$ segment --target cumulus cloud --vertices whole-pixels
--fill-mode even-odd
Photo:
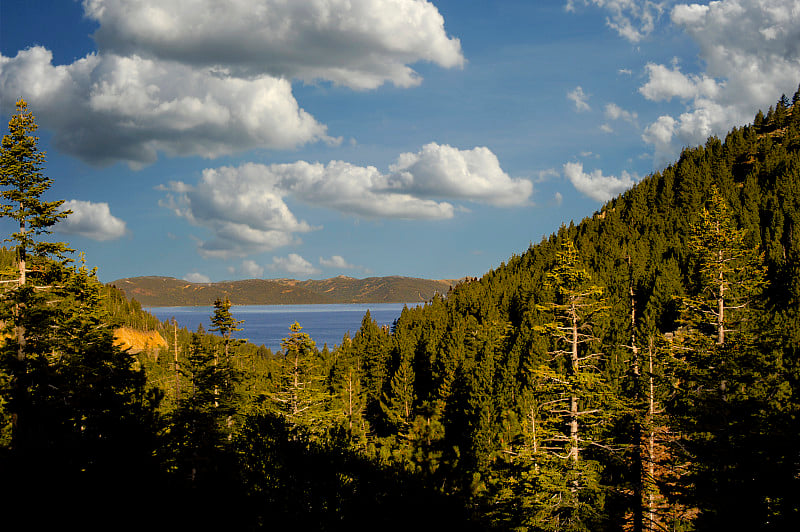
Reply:
[[[399,156],[397,162],[390,167],[391,174],[388,178],[388,187],[392,190],[399,190],[417,197],[460,199],[482,202],[501,207],[524,205],[533,191],[531,182],[523,179],[511,179],[501,168],[497,158],[487,147],[477,147],[470,150],[462,150],[446,145],[431,143],[426,145],[418,153],[404,153]]]
[[[14,58],[0,56],[0,97],[4,106],[13,106],[13,101],[23,95],[37,112],[42,126],[53,131],[55,144],[61,150],[96,165],[106,165],[122,159],[135,167],[153,163],[160,152],[174,156],[197,155],[211,158],[255,148],[287,149],[318,140],[334,141],[326,135],[326,128],[298,106],[288,81],[264,75],[246,79],[237,78],[207,69],[198,69],[175,62],[158,61],[133,55],[91,54],[69,65],[53,65],[51,51],[37,46],[18,52]]]
[[[340,161],[331,161],[326,164],[299,161],[294,163],[258,167],[264,176],[263,180],[284,193],[308,204],[329,208],[348,214],[369,218],[423,219],[431,220],[452,218],[454,214],[453,204],[416,197],[399,189],[389,190],[387,176],[371,166],[363,167]]]
[[[198,249],[202,256],[223,258],[267,251],[299,242],[294,234],[312,231],[312,226],[297,219],[283,200],[281,192],[274,187],[274,183],[261,182],[261,165],[247,164],[237,168],[226,167],[204,170],[200,181],[196,186],[174,181],[161,189],[168,191],[167,198],[161,204],[195,225],[209,228],[215,236],[211,241],[200,241]]]
[[[638,113],[623,109],[614,103],[610,103],[605,106],[604,116],[608,121],[616,121],[621,120],[628,123],[637,128],[638,128]],[[613,133],[614,130],[608,122],[600,126],[601,130],[606,133]]]
[[[264,268],[252,260],[243,260],[241,267],[242,272],[249,276],[254,278],[258,278],[262,276],[264,272]]]
[[[537,182],[544,182],[552,180],[554,178],[558,178],[561,174],[557,169],[553,168],[547,168],[549,169],[542,170],[537,172],[537,179],[536,177]]]
[[[210,283],[211,279],[206,275],[196,272],[192,272],[186,274],[183,278],[183,280],[193,283]]]
[[[0,103],[11,108],[18,97],[24,96],[41,117],[40,125],[53,131],[56,148],[97,166],[123,161],[136,168],[153,163],[159,155],[216,157],[258,148],[291,149],[315,141],[338,143],[341,139],[328,137],[326,128],[300,107],[292,94],[291,80],[324,80],[357,89],[370,89],[389,82],[401,87],[417,86],[422,78],[409,66],[422,60],[447,68],[464,65],[459,39],[446,36],[443,17],[432,3],[415,0],[317,0],[313,1],[239,0],[222,4],[216,0],[83,0],[85,15],[100,24],[94,36],[99,51],[65,65],[53,65],[51,51],[39,46],[20,51],[13,57],[0,56]]]
[[[593,5],[609,12],[605,23],[622,37],[632,42],[639,42],[654,30],[656,22],[662,13],[669,0],[656,1],[646,0],[567,0],[566,11],[576,11],[575,4],[579,2],[585,5]]]
[[[73,211],[70,215],[55,226],[56,230],[62,233],[78,235],[95,240],[104,241],[118,239],[126,234],[126,222],[112,215],[108,203],[96,203],[78,200],[69,200],[64,202],[62,209]]]
[[[567,93],[567,98],[574,102],[577,111],[580,112],[585,111],[589,111],[591,108],[588,103],[589,95],[585,94],[581,86],[577,86],[575,89]]]
[[[671,140],[675,132],[676,124],[676,120],[670,116],[666,115],[663,115],[645,129],[643,136],[645,142],[658,146],[669,146]]]
[[[700,75],[684,75],[677,67],[671,68],[661,65],[650,63],[646,65],[648,77],[648,82],[638,90],[646,98],[653,101],[660,101],[669,100],[675,97],[683,99],[701,98],[705,97],[712,98],[719,94],[720,86],[716,81],[704,74]]]
[[[605,106],[605,117],[610,120],[622,120],[635,126],[638,118],[638,113],[629,111],[623,109],[614,103],[610,103]]]
[[[431,62],[446,68],[463,66],[464,61],[459,40],[446,35],[443,16],[431,2],[415,0],[319,0],[313,1],[249,0],[221,3],[217,0],[170,1],[156,0],[84,0],[85,15],[101,24],[94,37],[101,50],[121,55],[153,57],[201,67],[223,66],[233,74],[244,78],[265,74],[279,78],[300,79],[308,82],[321,79],[358,89],[372,89],[388,81],[398,86],[407,87],[419,84],[422,79],[409,65],[419,61]]]
[[[791,94],[797,87],[797,74],[800,70],[800,5],[797,0],[726,0],[704,4],[677,4],[671,11],[671,21],[682,29],[697,43],[705,71],[696,75],[683,74],[678,68],[652,64],[647,66],[648,81],[639,90],[646,98],[656,101],[677,98],[686,101],[687,111],[676,117],[665,115],[646,128],[643,139],[654,145],[657,159],[673,158],[682,146],[702,143],[710,134],[722,135],[735,125],[751,121],[757,109],[765,109],[784,93]]]
[[[274,270],[287,272],[293,275],[302,276],[310,276],[321,272],[308,261],[299,255],[291,252],[287,257],[274,257],[270,268]]]
[[[332,255],[329,260],[322,257],[319,258],[319,262],[322,266],[331,268],[342,269],[357,269],[358,267],[347,262],[342,256],[338,255]]]
[[[203,171],[201,179],[196,185],[174,182],[160,188],[168,193],[161,204],[198,226],[209,228],[216,237],[210,241],[201,241],[199,251],[206,256],[240,256],[297,243],[295,234],[314,230],[309,224],[296,218],[284,200],[289,197],[313,206],[329,208],[346,214],[370,218],[418,219],[434,220],[453,218],[456,208],[448,201],[461,200],[505,207],[526,205],[533,190],[532,182],[522,179],[513,179],[503,172],[495,155],[486,147],[463,150],[431,142],[416,153],[402,153],[386,174],[371,166],[359,166],[341,161],[331,161],[327,164],[298,161],[293,163],[268,165],[248,163],[235,167],[210,168]]]
[[[595,170],[588,174],[584,172],[582,163],[577,163],[572,162],[564,164],[564,173],[567,178],[579,192],[589,197],[598,201],[607,201],[635,184],[635,178],[623,170],[621,177],[607,176],[603,176],[601,170]]]

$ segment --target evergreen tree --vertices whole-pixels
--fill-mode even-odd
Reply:
[[[353,349],[349,336],[345,335],[341,346],[335,351],[330,373],[330,385],[334,400],[334,410],[338,411],[339,423],[345,440],[349,446],[363,450],[367,444],[367,438],[369,426],[365,417],[366,405],[366,395],[363,385],[364,377],[360,353]],[[321,358],[324,362],[326,358],[324,349]]]
[[[696,295],[681,298],[684,307],[683,318],[686,325],[700,333],[693,336],[693,340],[706,342],[713,339],[717,346],[724,346],[729,335],[744,335],[752,306],[756,304],[764,285],[765,271],[763,265],[763,255],[746,244],[746,231],[738,228],[732,214],[720,192],[714,187],[707,207],[702,208],[699,221],[692,225],[688,246],[696,265],[695,281],[696,285]]]
[[[231,446],[234,428],[232,421],[240,406],[235,384],[239,378],[228,358],[218,356],[220,347],[218,338],[206,334],[201,324],[191,336],[187,352],[186,368],[190,377],[189,392],[183,397],[171,417],[171,428],[168,439],[171,447],[167,451],[167,461],[172,472],[193,485],[209,486],[228,473],[233,458]]]
[[[326,436],[331,424],[331,413],[329,409],[331,397],[325,386],[325,371],[314,342],[308,334],[303,332],[298,322],[294,322],[290,327],[290,335],[281,341],[284,365],[279,388],[274,397],[285,420],[295,438],[310,437],[315,440]]]
[[[10,218],[19,224],[19,230],[6,240],[16,243],[18,274],[16,281],[17,288],[5,294],[6,303],[13,307],[13,312],[6,324],[12,325],[17,347],[16,360],[10,378],[15,397],[11,418],[13,447],[19,445],[19,425],[24,423],[25,410],[28,403],[26,378],[31,350],[26,348],[27,338],[25,322],[29,320],[29,307],[38,297],[34,289],[27,285],[28,273],[37,272],[40,282],[45,281],[46,269],[53,267],[45,261],[50,256],[63,259],[64,254],[70,251],[64,243],[43,241],[40,237],[50,233],[50,228],[71,213],[59,211],[63,201],[43,201],[42,196],[51,186],[52,180],[44,175],[45,153],[38,149],[38,138],[32,134],[39,128],[24,99],[19,99],[16,104],[16,114],[9,120],[9,133],[3,136],[0,152],[0,187],[0,216]],[[34,260],[35,264],[29,263],[28,255]]]
[[[390,423],[403,433],[411,422],[416,400],[414,385],[415,378],[413,364],[414,348],[407,333],[396,333],[394,337],[397,366],[389,382],[389,389],[384,395],[381,405],[383,411]]]
[[[231,346],[237,344],[231,340],[232,333],[243,330],[238,325],[242,324],[245,320],[235,320],[230,312],[231,302],[227,297],[223,299],[217,298],[214,303],[214,312],[211,318],[211,322],[212,326],[209,330],[217,332],[223,337],[223,352],[226,360],[230,358],[230,350]]]
[[[53,256],[60,258],[69,250],[64,243],[42,241],[39,237],[50,233],[50,228],[60,220],[67,217],[72,212],[59,210],[65,201],[42,201],[42,196],[51,186],[53,180],[42,173],[46,154],[38,149],[38,137],[32,135],[38,129],[35,118],[24,100],[20,99],[16,104],[17,114],[13,115],[9,122],[9,133],[3,136],[0,152],[0,186],[5,187],[0,193],[2,204],[0,208],[0,216],[12,218],[19,224],[19,230],[6,240],[16,243],[19,272],[18,285],[25,286],[28,270],[27,257],[30,252],[37,257]]]
[[[366,395],[368,416],[372,421],[380,416],[380,403],[386,382],[389,363],[389,355],[390,345],[387,331],[380,329],[368,310],[367,310],[362,320],[361,325],[353,339],[353,348],[360,354],[364,376],[363,384]]]
[[[753,500],[753,493],[736,487],[747,474],[746,447],[741,447],[746,435],[759,429],[748,425],[751,410],[759,401],[750,388],[759,366],[768,362],[757,345],[756,312],[765,282],[763,255],[746,243],[746,232],[738,228],[727,204],[718,190],[713,188],[707,209],[702,210],[698,221],[692,227],[689,244],[696,269],[694,294],[682,298],[685,328],[678,336],[683,354],[677,372],[681,387],[671,402],[672,412],[680,422],[685,435],[683,447],[691,452],[689,458],[694,464],[693,473],[690,477],[695,498],[701,510],[700,520],[713,528],[732,525],[731,512],[744,504],[752,509],[753,527],[762,519],[754,506],[765,502]]]
[[[576,248],[571,241],[565,240],[558,251],[556,264],[547,275],[547,281],[553,290],[553,302],[536,306],[540,310],[552,314],[552,320],[536,327],[537,331],[550,335],[555,349],[550,352],[552,364],[539,367],[534,378],[547,383],[547,388],[554,391],[549,413],[562,419],[566,429],[552,437],[549,446],[562,445],[565,453],[560,464],[567,480],[568,492],[558,491],[559,503],[548,521],[566,529],[581,530],[594,518],[588,508],[595,506],[599,492],[597,461],[581,455],[590,445],[601,445],[600,424],[609,422],[613,412],[609,400],[611,393],[601,371],[603,365],[602,354],[593,350],[600,341],[596,331],[610,308],[602,297],[603,289],[594,283],[586,267],[581,264]]]
[[[134,357],[115,346],[112,327],[100,301],[100,284],[87,268],[72,269],[54,266],[45,278],[53,287],[47,291],[27,292],[33,283],[24,286],[26,313],[13,317],[13,307],[4,306],[0,319],[10,323],[21,323],[27,332],[24,366],[17,361],[18,345],[14,337],[8,337],[0,346],[0,366],[15,376],[16,386],[2,389],[12,413],[21,413],[14,434],[13,447],[0,455],[0,468],[3,472],[3,485],[11,494],[3,497],[10,508],[31,508],[30,494],[34,492],[55,497],[55,507],[74,507],[90,499],[101,505],[98,516],[121,508],[120,501],[155,479],[155,464],[150,461],[155,442],[157,396],[146,392],[145,375],[137,369]],[[46,516],[25,514],[25,524],[35,528]],[[82,522],[91,523],[96,516],[87,516]]]

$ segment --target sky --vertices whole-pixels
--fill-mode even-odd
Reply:
[[[791,98],[800,83],[800,0],[730,0],[693,4],[668,0],[228,0],[12,0],[0,2],[0,108],[5,125],[23,97],[39,123],[40,148],[48,153],[45,172],[54,181],[45,199],[62,200],[73,213],[55,227],[52,237],[82,251],[102,282],[142,275],[162,275],[202,282],[255,278],[313,279],[396,275],[440,279],[480,276],[567,224],[593,214],[608,200],[678,158],[681,150],[749,122],[785,94]],[[10,236],[14,225],[2,219],[0,232]]]

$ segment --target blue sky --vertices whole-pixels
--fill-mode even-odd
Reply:
[[[199,282],[260,277],[318,278],[399,275],[443,279],[479,276],[566,224],[592,214],[607,200],[677,157],[681,148],[727,132],[797,89],[800,75],[800,0],[729,0],[698,4],[628,0],[346,0],[239,0],[230,3],[213,0],[25,0],[0,3],[0,103],[5,124],[19,96],[25,98],[40,124],[41,148],[47,151],[47,174],[55,180],[48,199],[65,199],[74,214],[56,227],[56,237],[83,251],[103,282],[137,275],[166,275]],[[0,227],[8,235],[12,224],[2,221]]]

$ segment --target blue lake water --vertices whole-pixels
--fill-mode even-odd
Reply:
[[[296,321],[303,327],[303,331],[309,334],[320,350],[326,342],[330,349],[335,345],[340,345],[345,334],[349,332],[351,337],[355,335],[367,310],[379,326],[390,325],[401,315],[404,303],[391,303],[389,304],[336,304],[314,305],[247,305],[230,307],[234,319],[245,321],[240,326],[243,330],[234,334],[235,338],[246,339],[255,344],[264,345],[274,351],[280,350],[280,341],[290,333],[289,326]],[[194,332],[201,323],[207,331],[210,327],[210,317],[213,313],[213,306],[206,307],[149,307],[145,309],[162,321],[169,320],[174,317],[180,326]],[[409,307],[417,305],[413,302]]]

